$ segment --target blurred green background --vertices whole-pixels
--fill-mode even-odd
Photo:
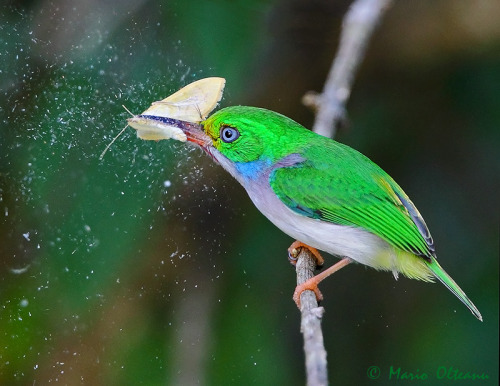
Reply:
[[[296,275],[287,261],[286,249],[292,240],[271,225],[253,206],[241,187],[200,151],[172,141],[140,142],[130,128],[112,147],[101,162],[97,157],[129,117],[122,104],[136,114],[194,80],[208,76],[223,76],[228,80],[221,106],[245,104],[274,109],[311,128],[314,114],[300,103],[307,90],[321,90],[337,45],[341,21],[350,1],[293,0],[287,1],[154,1],[41,0],[2,2],[0,13],[0,385],[90,384],[95,385],[281,384],[304,385],[304,365],[299,313],[291,299]],[[356,81],[348,108],[350,124],[336,138],[363,152],[390,173],[408,193],[426,219],[435,240],[440,261],[480,309],[485,321],[481,324],[440,284],[430,285],[351,265],[322,284],[326,313],[323,322],[331,384],[387,384],[390,365],[409,372],[430,374],[428,384],[469,384],[450,380],[435,381],[435,373],[441,366],[486,375],[490,378],[473,384],[498,384],[498,206],[500,166],[500,3],[496,1],[421,0],[394,4],[376,33]],[[372,381],[366,374],[370,365],[381,368],[381,378]]]

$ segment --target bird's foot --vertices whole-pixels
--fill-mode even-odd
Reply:
[[[298,255],[299,255],[301,248],[305,248],[309,250],[315,259],[316,261],[316,265],[317,269],[323,266],[324,262],[323,258],[316,248],[314,248],[297,240],[292,243],[288,249],[288,259],[292,265],[296,265]]]
[[[327,277],[336,272],[350,263],[352,261],[348,258],[344,258],[335,264],[324,271],[313,277],[307,280],[303,283],[297,286],[295,290],[293,295],[293,299],[299,309],[300,309],[300,294],[306,290],[310,290],[314,292],[316,296],[317,301],[320,301],[324,298],[318,288],[318,284]]]
[[[301,284],[296,286],[293,296],[293,299],[299,309],[300,309],[300,296],[304,291],[308,290],[313,291],[316,296],[316,299],[318,303],[323,300],[323,296],[320,291],[318,287],[320,280],[318,280],[318,275],[313,277]]]

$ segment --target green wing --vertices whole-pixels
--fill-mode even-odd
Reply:
[[[423,257],[429,258],[434,255],[433,241],[422,217],[404,192],[389,175],[366,157],[355,150],[334,141],[324,141],[324,145],[319,143],[302,150],[303,161],[292,166],[277,168],[270,174],[270,183],[273,190],[283,203],[292,210],[305,216],[342,225],[361,227],[377,235],[396,247]]]

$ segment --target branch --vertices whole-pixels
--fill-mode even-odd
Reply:
[[[304,103],[317,109],[313,131],[324,136],[333,137],[337,128],[345,118],[345,106],[350,94],[355,74],[364,55],[369,40],[384,12],[390,7],[392,0],[355,0],[348,11],[344,18],[339,47],[328,75],[322,94],[312,96],[309,92],[304,98]],[[311,291],[305,291],[300,295],[301,305],[301,329],[304,339],[304,346],[306,365],[307,385],[311,386],[328,385],[328,380],[326,352],[324,347],[321,323],[324,308],[318,306],[315,294]],[[308,249],[302,248],[296,263],[297,285],[301,284],[313,276],[316,265],[316,261]]]
[[[301,329],[304,339],[304,346],[306,366],[307,381],[307,385],[313,386],[328,385],[328,380],[326,352],[324,347],[323,336],[321,325],[321,319],[324,312],[324,307],[319,307],[314,292],[308,290],[301,293],[300,297],[301,313]],[[314,271],[316,267],[316,261],[308,249],[302,247],[296,261],[297,284],[298,286],[314,276]]]
[[[344,18],[339,47],[328,75],[322,94],[316,95],[309,93],[304,97],[304,104],[313,107],[317,110],[313,131],[324,136],[333,138],[337,129],[346,116],[345,106],[350,95],[355,74],[365,54],[369,40],[385,11],[390,7],[392,0],[356,0],[350,8]]]

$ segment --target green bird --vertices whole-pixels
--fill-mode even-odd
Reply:
[[[478,319],[483,320],[480,312],[462,290],[437,262],[433,240],[426,224],[416,207],[398,184],[385,172],[368,158],[352,148],[310,131],[288,117],[262,108],[235,106],[222,109],[199,124],[178,121],[188,140],[198,145],[235,178],[246,190],[253,203],[274,225],[301,243],[292,245],[304,245],[324,251],[344,259],[296,291],[295,300],[303,289],[314,289],[320,298],[317,282],[352,261],[380,270],[391,271],[396,279],[400,273],[409,278],[431,282],[436,278],[463,302]]]

